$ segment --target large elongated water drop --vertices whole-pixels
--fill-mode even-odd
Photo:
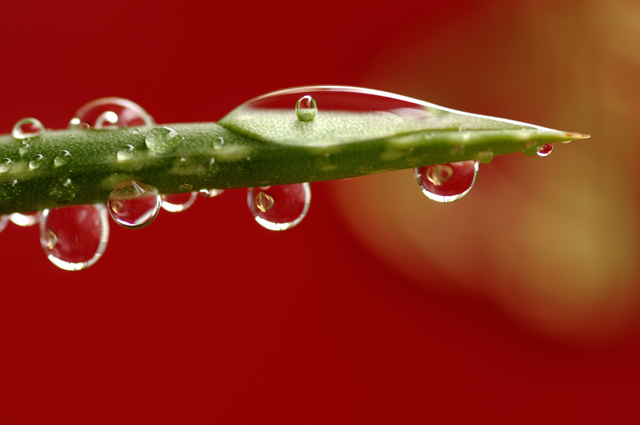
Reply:
[[[307,214],[311,198],[311,194],[309,183],[296,184],[250,188],[249,187],[248,192],[247,200],[249,208],[255,219],[260,225],[270,230],[278,231],[290,229],[300,223]]]
[[[135,103],[126,99],[115,97],[108,97],[94,100],[82,106],[71,120],[69,124],[69,129],[112,129],[128,127],[155,125],[153,118],[141,107]]]
[[[162,201],[157,189],[147,184],[135,181],[128,181],[120,184],[114,188],[109,197],[108,206],[109,213],[114,220],[123,227],[130,228],[141,228],[151,223],[158,214]]]
[[[477,161],[462,161],[452,163],[427,166],[414,169],[415,176],[424,194],[432,200],[445,203],[457,201],[467,195],[473,186],[475,182],[479,166]]]
[[[96,263],[105,251],[109,237],[109,225],[106,209],[102,204],[65,207],[42,211],[42,219],[40,223],[40,240],[42,248],[50,261],[60,268],[67,270],[82,270]]]
[[[461,142],[465,142],[462,131],[481,130],[512,130],[524,133],[537,130],[552,130],[542,127],[510,120],[457,111],[427,102],[383,91],[347,86],[308,86],[277,91],[257,97],[236,108],[218,122],[222,126],[272,143],[309,146],[326,146],[358,141],[384,138],[420,131],[434,131],[447,130],[457,134]],[[398,146],[400,153],[404,152],[405,145]],[[358,122],[355,127],[348,124]],[[389,154],[391,160],[397,157]]]

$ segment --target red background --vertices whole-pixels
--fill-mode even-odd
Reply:
[[[247,209],[244,191],[229,191],[215,199],[199,199],[193,207],[180,215],[162,212],[154,224],[141,230],[125,230],[112,223],[110,243],[103,258],[89,270],[73,273],[55,269],[39,246],[38,229],[9,225],[2,234],[0,300],[0,423],[218,423],[222,424],[431,423],[637,423],[640,419],[638,403],[640,339],[636,333],[600,346],[573,345],[544,338],[516,324],[482,300],[447,297],[416,285],[380,263],[353,235],[337,211],[331,191],[339,182],[312,184],[313,199],[308,217],[295,230],[273,233],[256,225]],[[179,2],[167,6],[157,2],[78,2],[0,5],[0,90],[0,133],[8,133],[17,119],[34,115],[49,128],[63,128],[78,107],[96,97],[121,96],[139,103],[160,123],[216,120],[247,99],[276,89],[309,84],[363,85],[364,76],[379,65],[376,54],[392,41],[420,31],[428,34],[500,1],[462,1],[349,5],[342,2],[239,3]]]

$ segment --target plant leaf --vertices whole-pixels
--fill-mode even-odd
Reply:
[[[259,97],[235,109],[218,123],[166,124],[183,138],[174,152],[154,152],[145,144],[145,134],[153,127],[125,128],[113,130],[70,130],[48,131],[36,137],[20,140],[8,135],[0,137],[0,214],[35,211],[67,205],[105,203],[113,187],[127,180],[137,180],[156,187],[163,194],[176,193],[186,190],[241,188],[339,179],[407,168],[495,156],[523,150],[534,151],[539,145],[589,137],[576,133],[562,132],[519,122],[465,113],[404,97],[371,90],[334,86],[321,86],[286,90]],[[340,93],[358,90],[372,96],[383,95],[399,101],[412,102],[417,106],[409,111],[380,111],[322,110],[322,101],[316,116],[310,121],[299,121],[293,108],[255,108],[256,103],[293,97],[309,92],[331,91]],[[63,161],[56,160],[65,152],[69,155]]]

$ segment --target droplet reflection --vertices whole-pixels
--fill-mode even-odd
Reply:
[[[305,95],[297,101],[295,107],[296,115],[299,121],[308,122],[313,121],[317,114],[318,109],[316,100],[310,95]]]
[[[256,221],[262,226],[270,230],[278,231],[290,229],[300,223],[307,214],[311,198],[311,194],[309,183],[249,188],[247,198],[249,208]]]
[[[477,161],[462,161],[446,164],[440,164],[422,167],[414,169],[416,178],[424,194],[429,198],[435,201],[445,203],[457,201],[467,195],[473,186],[475,182],[479,166]]]
[[[132,181],[128,181],[122,183],[114,188],[109,197],[108,206],[109,213],[114,220],[123,227],[130,228],[141,228],[148,225],[154,220],[158,213],[162,202],[157,190],[152,186],[140,182]]]
[[[541,157],[545,157],[549,155],[553,150],[553,145],[550,143],[539,146],[537,149],[537,155]]]

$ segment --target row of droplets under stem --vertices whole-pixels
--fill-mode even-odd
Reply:
[[[181,212],[189,208],[198,197],[212,198],[224,193],[223,189],[202,189],[194,192],[189,184],[181,185],[182,193],[162,195],[152,186],[140,181],[127,181],[116,186],[111,193],[106,206],[101,204],[71,206],[49,209],[33,213],[16,213],[0,216],[0,232],[11,222],[23,228],[40,223],[40,242],[45,253],[53,264],[65,270],[82,270],[96,263],[105,252],[109,238],[109,224],[107,212],[115,222],[126,228],[135,229],[147,226],[156,218],[161,208],[170,212]],[[128,100],[119,98],[102,98],[91,102],[79,109],[68,125],[72,130],[105,130],[126,127],[140,127],[140,132],[151,127],[145,134],[145,145],[154,153],[172,153],[183,139],[174,129],[164,126],[156,126],[151,116],[138,105]],[[307,213],[311,196],[309,183],[248,188],[248,205],[256,221],[265,228],[272,230],[287,230],[300,223]],[[31,139],[44,134],[46,130],[40,121],[34,118],[25,118],[15,124],[12,131],[13,138],[23,143],[23,148],[27,150]],[[63,150],[54,160],[56,167],[71,162],[72,154]],[[34,170],[45,157],[38,155],[28,164]],[[126,161],[129,150],[125,148],[118,152],[118,159]],[[55,199],[61,203],[68,202],[63,193],[56,193]],[[66,179],[61,188],[72,185],[71,179]],[[7,158],[4,163],[5,167],[12,162]],[[19,184],[16,179],[12,186]]]
[[[63,207],[27,214],[14,213],[0,218],[0,232],[10,221],[19,226],[30,226],[40,223],[40,239],[42,248],[52,263],[65,270],[82,270],[96,263],[105,251],[109,237],[108,213],[121,226],[133,229],[145,227],[155,219],[161,208],[171,212],[185,211],[194,203],[198,195],[209,198],[219,196],[224,191],[219,189],[203,189],[196,193],[188,183],[180,187],[183,193],[162,195],[152,186],[140,181],[126,181],[115,187],[111,193],[106,206],[100,204]],[[163,154],[174,152],[184,139],[172,127],[156,126],[151,116],[137,104],[125,99],[111,97],[98,99],[83,106],[70,121],[69,128],[76,130],[105,130],[126,127],[140,127],[140,131],[152,127],[145,133],[145,145],[153,152]],[[308,212],[311,196],[309,183],[258,187],[247,189],[247,204],[256,221],[265,228],[277,231],[290,229],[300,223]],[[440,202],[453,202],[467,195],[474,185],[479,167],[478,159],[414,168],[415,176],[424,194],[431,199]],[[30,139],[45,133],[45,127],[36,118],[26,118],[17,122],[12,131],[12,136],[23,143],[22,149],[28,149]],[[296,120],[311,124],[318,116],[318,103],[312,95],[304,95],[295,104]],[[73,184],[70,179],[64,179],[54,195],[60,203],[68,202],[73,195],[71,188]],[[71,162],[72,154],[62,150],[54,159],[55,166],[62,166]],[[133,154],[133,145],[127,145],[117,152],[118,160],[128,160]],[[20,183],[16,180],[4,185],[2,201],[11,200],[11,189]],[[535,147],[534,153],[544,157],[552,151],[552,144]],[[29,163],[29,169],[37,169],[45,157],[37,154]],[[0,168],[10,166],[12,160],[5,158],[0,164]],[[492,160],[490,156],[479,160],[486,163]]]

